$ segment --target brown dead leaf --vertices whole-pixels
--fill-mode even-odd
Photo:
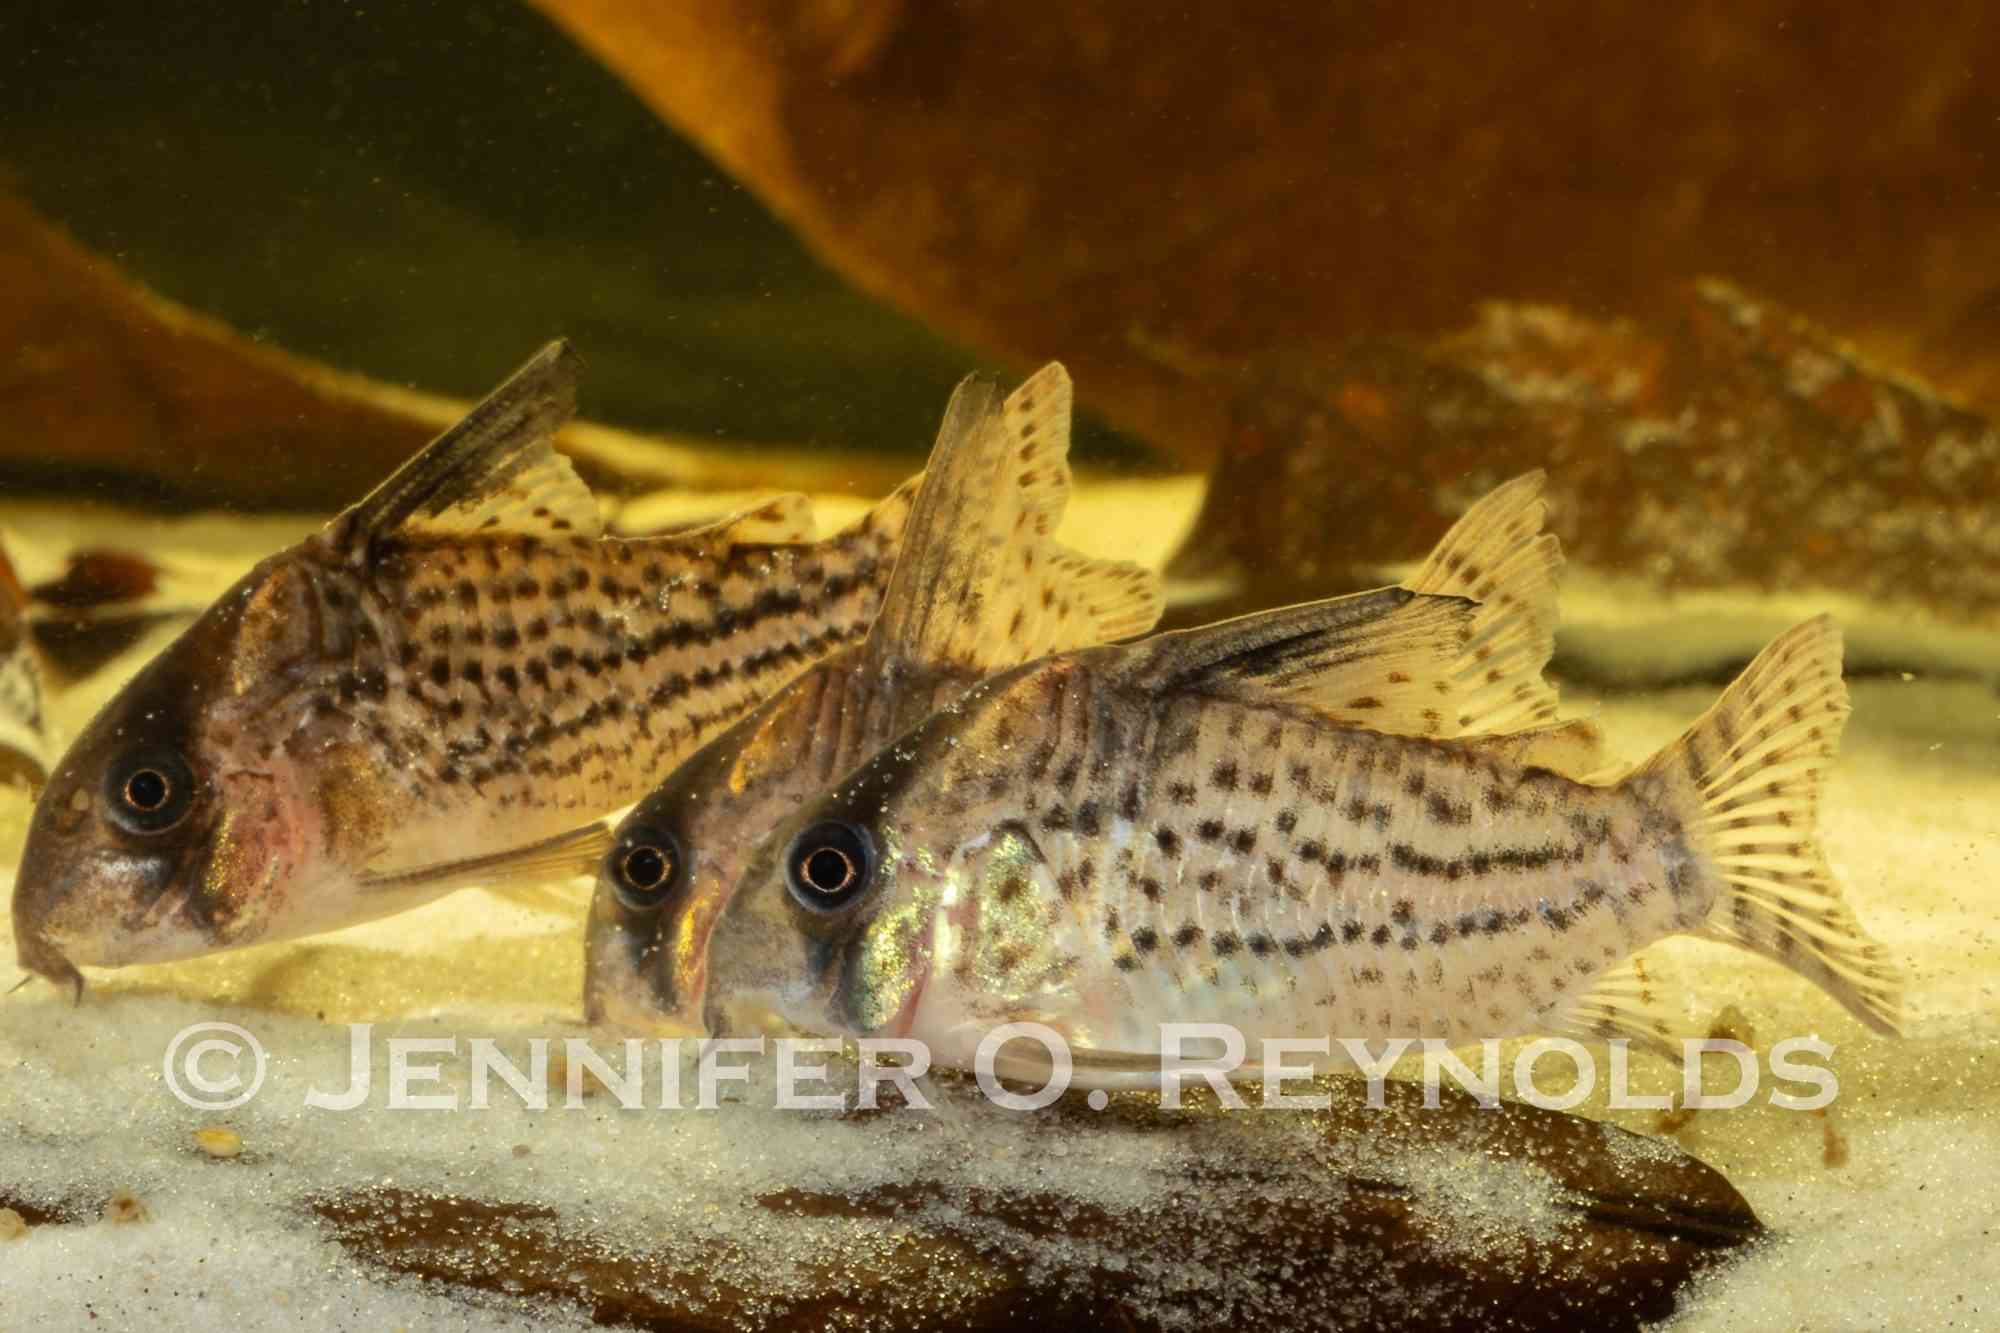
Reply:
[[[1658,7],[1565,0],[1537,5],[1078,5],[1049,0],[694,0],[642,7],[613,0],[534,0],[671,122],[702,144],[853,282],[958,338],[1026,364],[1063,358],[1088,401],[1186,461],[1207,464],[1231,445],[1222,404],[1201,384],[1146,350],[1163,343],[1214,361],[1377,336],[1428,338],[1462,326],[1484,300],[1558,301],[1573,310],[1650,316],[1676,281],[1730,274],[1954,390],[2000,394],[2000,130],[1979,74],[2000,52],[2000,29],[1970,0],[1909,10],[1856,3],[1816,9],[1809,23],[1788,0]]]
[[[150,292],[103,257],[93,254],[0,187],[0,422],[0,469],[18,485],[69,491],[108,481],[119,498],[159,497],[187,504],[330,510],[355,500],[466,410],[466,404],[368,380],[256,343],[214,320]],[[672,485],[692,489],[889,489],[902,478],[893,463],[879,466],[779,450],[715,451],[577,422],[558,438],[590,483],[612,493]]]
[[[1022,1326],[1156,1328],[1169,1311],[1191,1326],[1222,1326],[1212,1297],[1171,1293],[1161,1279],[1194,1257],[1231,1275],[1233,1290],[1261,1291],[1261,1306],[1222,1323],[1272,1329],[1324,1327],[1334,1310],[1352,1327],[1401,1327],[1419,1310],[1429,1330],[1627,1330],[1670,1313],[1685,1282],[1762,1234],[1747,1204],[1716,1172],[1675,1148],[1577,1117],[1508,1102],[1489,1112],[1446,1088],[1443,1110],[1422,1110],[1420,1086],[1389,1083],[1387,1111],[1368,1111],[1349,1082],[1321,1123],[1330,1151],[1325,1163],[1247,1151],[1240,1136],[1206,1161],[1171,1208],[1122,1213],[1026,1182],[1016,1188],[935,1178],[849,1195],[790,1189],[757,1201],[778,1218],[799,1218],[797,1244],[775,1244],[768,1230],[753,1265],[786,1280],[755,1289],[733,1285],[745,1257],[741,1231],[717,1232],[714,1265],[633,1253],[548,1208],[382,1189],[319,1196],[313,1210],[343,1248],[381,1268],[456,1285],[567,1301],[621,1326],[678,1330],[831,1327],[858,1320],[881,1329],[1002,1329]],[[1437,1204],[1398,1179],[1399,1163],[1435,1155],[1444,1162],[1509,1161],[1550,1176],[1560,1240],[1496,1227],[1471,1251]],[[1095,1113],[1074,1093],[1047,1123],[1052,1142],[1088,1124],[1164,1140],[1217,1133],[1216,1116],[1165,1115],[1134,1097]],[[846,1218],[874,1238],[828,1254],[807,1243],[806,1219]],[[1280,1141],[1279,1112],[1262,1112],[1257,1127]],[[1238,1203],[1247,1187],[1263,1202],[1252,1210]],[[802,1277],[819,1295],[795,1295]],[[838,1131],[864,1139],[871,1125]]]

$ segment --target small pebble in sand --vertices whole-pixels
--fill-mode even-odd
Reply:
[[[236,1132],[226,1127],[210,1126],[194,1131],[193,1137],[202,1151],[212,1158],[225,1159],[238,1157],[242,1150],[242,1140]]]
[[[150,1220],[150,1213],[143,1201],[128,1191],[121,1191],[110,1199],[104,1207],[104,1220],[114,1224],[135,1224]]]
[[[25,1237],[30,1232],[30,1227],[20,1213],[11,1208],[0,1208],[0,1242],[15,1240]]]

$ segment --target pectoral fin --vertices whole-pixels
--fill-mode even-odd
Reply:
[[[365,873],[359,881],[362,892],[369,894],[421,890],[438,893],[474,886],[503,890],[517,886],[540,886],[579,875],[593,873],[613,841],[610,821],[597,822],[513,849],[457,860]]]

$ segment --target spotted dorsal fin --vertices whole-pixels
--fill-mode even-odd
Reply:
[[[334,542],[366,555],[381,541],[493,531],[596,537],[602,529],[596,502],[567,459],[553,450],[553,435],[574,413],[578,359],[567,341],[551,342],[472,410],[335,521],[329,532]]]
[[[1448,669],[1448,685],[1439,691],[1446,723],[1442,732],[1423,733],[1453,736],[1507,733],[1552,723],[1557,716],[1557,692],[1542,675],[1553,652],[1557,619],[1557,576],[1563,563],[1558,538],[1543,531],[1546,507],[1542,495],[1546,475],[1540,469],[1503,484],[1469,507],[1404,586],[1416,592],[1463,596],[1480,603],[1470,641]]]
[[[1556,694],[1541,674],[1552,652],[1559,548],[1555,538],[1543,532],[1542,474],[1538,471],[1501,486],[1478,502],[1453,526],[1414,575],[1404,585],[1262,613],[1179,635],[1158,636],[1158,659],[1149,667],[1169,689],[1189,688],[1247,699],[1281,698],[1310,707],[1330,721],[1397,735],[1444,738],[1534,732],[1513,748],[1524,762],[1583,764],[1592,750],[1590,728],[1555,726]]]
[[[904,544],[865,650],[878,665],[919,664],[984,675],[1056,652],[1141,633],[1156,621],[1162,605],[1158,575],[1133,563],[1090,559],[1053,541],[1071,489],[1067,457],[1072,390],[1064,368],[1052,362],[1003,400],[990,376],[969,376],[952,397],[905,529]]]

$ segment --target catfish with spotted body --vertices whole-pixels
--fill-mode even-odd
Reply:
[[[982,1036],[1005,1021],[1043,1022],[1067,1038],[1081,1083],[1147,1083],[1158,1077],[1161,1023],[1231,1023],[1252,1046],[1266,1038],[1438,1039],[1453,1044],[1534,1032],[1633,1039],[1670,1055],[1665,1023],[1630,955],[1667,934],[1689,933],[1749,947],[1810,977],[1872,1029],[1896,1030],[1898,977],[1847,907],[1813,839],[1817,797],[1847,712],[1837,631],[1822,617],[1775,640],[1686,735],[1622,777],[1604,775],[1593,728],[1555,721],[1556,698],[1541,674],[1552,646],[1556,541],[1541,533],[1540,474],[1511,482],[1472,510],[1406,586],[1040,660],[992,678],[900,738],[777,828],[753,859],[709,941],[707,1027],[718,1036],[775,1024],[830,1034],[920,1038],[940,1065],[969,1066]]]
[[[79,964],[110,966],[175,959],[334,928],[405,910],[463,885],[544,882],[594,867],[609,834],[588,822],[643,795],[677,760],[823,654],[859,639],[873,619],[907,512],[911,482],[842,534],[815,542],[804,497],[784,496],[709,527],[647,539],[604,536],[595,500],[550,441],[574,410],[575,356],[556,342],[358,504],[298,545],[260,563],[112,700],[55,766],[34,813],[12,907],[22,967],[82,991]]]
[[[991,674],[1054,652],[1140,634],[1152,628],[1161,610],[1160,578],[1135,564],[1086,559],[1052,540],[1069,493],[1070,380],[1061,366],[1051,364],[1002,401],[993,383],[978,376],[964,382],[952,400],[924,475],[881,611],[864,641],[828,656],[702,747],[627,815],[605,860],[587,931],[586,1009],[593,1021],[662,1032],[699,1030],[704,999],[707,937],[760,834],[890,740]]]

